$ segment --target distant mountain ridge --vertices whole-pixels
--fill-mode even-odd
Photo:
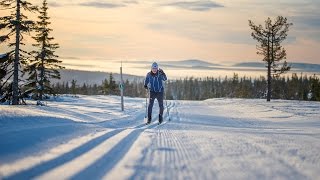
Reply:
[[[109,79],[110,73],[106,72],[92,71],[74,70],[68,69],[62,69],[64,70],[59,70],[61,74],[61,78],[60,80],[52,79],[52,83],[56,83],[58,82],[62,83],[63,82],[70,82],[73,80],[77,80],[77,84],[82,84],[84,83],[92,85],[95,84],[102,84],[102,81],[106,79],[110,80]],[[132,81],[136,80],[139,81],[143,80],[143,77],[139,76],[124,74],[123,75],[123,80],[125,81],[127,80]],[[120,74],[116,73],[112,73],[115,80],[115,81],[120,82]]]
[[[222,66],[219,64],[213,63],[202,60],[194,59],[187,59],[189,60],[172,61],[168,61],[154,60],[161,66],[179,66],[184,67],[201,66],[205,66],[203,67],[212,66]],[[155,61],[149,60],[151,61],[127,61],[128,63],[137,64],[142,64],[147,66],[154,62]],[[122,62],[125,63],[127,62]]]
[[[187,66],[191,66],[191,67],[195,66],[197,67],[202,66],[206,67],[211,66],[222,66],[219,64],[211,63],[206,61],[194,59],[190,59],[190,60],[173,61],[165,61],[161,62],[161,64],[178,65]]]
[[[231,68],[237,70],[238,67],[244,68],[246,67],[251,69],[254,68],[265,68],[265,64],[262,62],[256,61],[258,62],[247,62],[237,63],[229,66],[222,64],[208,62],[203,60],[193,59],[187,59],[189,60],[171,61],[160,61],[162,60],[157,61],[160,67],[173,68],[183,69],[184,68],[188,69],[192,68],[199,69],[207,70],[222,69],[226,69]],[[308,72],[320,72],[320,64],[302,63],[295,63],[297,62],[290,63],[290,61],[287,63],[292,66],[293,69]],[[151,65],[152,61],[136,61],[130,62],[128,63],[141,64],[141,68],[148,68],[150,64]]]
[[[304,72],[320,72],[320,64],[316,64],[302,63],[292,63],[288,62],[288,64],[292,66],[292,68],[296,70],[300,70]],[[256,67],[258,68],[265,67],[265,63],[261,62],[245,62],[243,63],[238,63],[231,66],[236,67]]]

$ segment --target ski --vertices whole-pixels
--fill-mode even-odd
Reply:
[[[160,122],[162,123],[158,122],[158,126],[161,126],[167,123],[169,121],[164,121],[166,122]]]

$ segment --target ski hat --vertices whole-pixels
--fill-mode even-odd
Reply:
[[[158,69],[158,64],[155,62],[154,62],[151,67],[151,69]]]

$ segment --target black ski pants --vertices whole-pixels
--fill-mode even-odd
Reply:
[[[148,110],[148,119],[151,119],[152,115],[152,110],[155,98],[156,99],[157,99],[159,106],[159,113],[162,117],[164,109],[163,102],[164,96],[164,92],[156,92],[150,91],[150,96]]]

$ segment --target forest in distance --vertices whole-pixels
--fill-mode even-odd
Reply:
[[[216,78],[212,77],[203,78],[191,77],[187,77],[174,80],[170,80],[165,83],[165,88],[166,98],[169,100],[203,100],[213,98],[256,98],[261,99],[266,97],[266,88],[267,84],[266,79],[263,75],[258,78],[245,77],[247,76],[240,77],[235,72],[233,77],[224,76],[224,78],[220,77]],[[320,81],[318,75],[307,76],[307,75],[292,73],[292,75],[282,76],[272,78],[272,82],[273,86],[272,91],[272,99],[300,100],[311,101],[320,101]],[[100,84],[85,84],[87,83],[78,84],[76,80],[72,80],[71,82],[59,82],[52,85],[53,89],[57,94],[88,95],[120,95],[119,82],[115,81],[112,73]],[[130,97],[147,97],[147,92],[143,86],[143,81],[140,80],[124,81],[124,95]]]

